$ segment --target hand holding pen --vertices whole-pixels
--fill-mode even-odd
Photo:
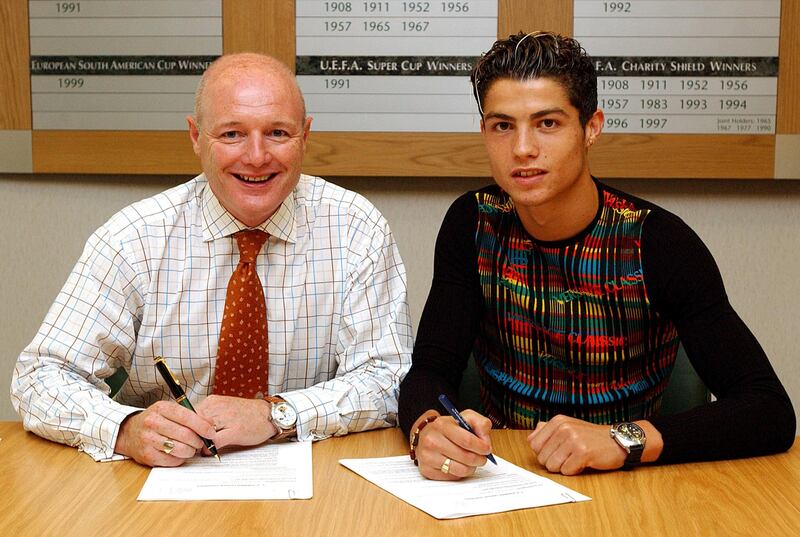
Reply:
[[[468,423],[463,418],[459,412],[445,394],[441,394],[438,398],[439,401],[447,411],[463,429],[475,435],[475,433]],[[491,452],[485,457],[497,466],[497,463]]]
[[[492,425],[489,419],[471,410],[465,412],[468,423],[455,408],[446,396],[442,395],[439,399],[454,419],[449,419],[432,409],[423,413],[412,426],[409,437],[410,443],[409,455],[419,469],[421,475],[429,479],[443,481],[454,481],[474,475],[477,469],[486,464],[487,459],[497,464],[491,453],[491,442],[489,435]]]
[[[179,404],[191,411],[196,412],[190,401],[189,401],[177,380],[169,369],[163,357],[158,356],[154,360],[155,366],[165,381],[173,396]],[[217,460],[220,460],[217,449],[213,442],[206,438],[200,437],[206,447]],[[169,453],[167,449],[171,450],[167,441],[164,446],[165,452]]]

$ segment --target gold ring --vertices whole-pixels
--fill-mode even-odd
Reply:
[[[175,446],[174,442],[171,440],[167,439],[162,442],[162,448],[163,452],[169,455],[173,450]]]
[[[449,474],[450,466],[451,462],[452,462],[450,458],[446,458],[440,469],[444,474]]]

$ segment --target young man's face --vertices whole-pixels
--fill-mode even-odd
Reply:
[[[569,200],[571,192],[591,182],[588,161],[588,148],[599,134],[603,124],[603,114],[598,109],[584,128],[580,123],[578,110],[571,104],[564,87],[558,82],[547,77],[521,81],[502,78],[492,83],[482,104],[484,114],[481,129],[489,156],[493,176],[498,185],[510,195],[518,209],[536,210],[541,207],[559,208],[558,202]]]
[[[302,102],[292,80],[282,73],[266,68],[252,67],[248,70],[228,69],[209,79],[204,95],[201,124],[197,124],[193,118],[189,118],[189,128],[195,152],[200,158],[203,170],[215,195],[223,206],[240,221],[250,227],[258,226],[272,215],[298,183],[311,119],[304,119]]]

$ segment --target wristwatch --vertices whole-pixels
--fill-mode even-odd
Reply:
[[[271,403],[271,409],[270,418],[279,433],[270,439],[272,442],[296,435],[297,414],[295,408],[288,402],[281,397],[273,396],[268,396],[263,399]]]
[[[641,457],[645,447],[646,439],[644,430],[637,424],[630,422],[622,422],[612,425],[610,431],[610,435],[628,454],[625,462],[624,467],[627,468],[640,463]]]

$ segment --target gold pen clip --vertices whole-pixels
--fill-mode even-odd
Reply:
[[[154,364],[160,363],[164,365],[163,369],[169,376],[172,381],[178,386],[181,386],[172,372],[167,365],[165,359],[161,356],[156,356],[154,359]]]

